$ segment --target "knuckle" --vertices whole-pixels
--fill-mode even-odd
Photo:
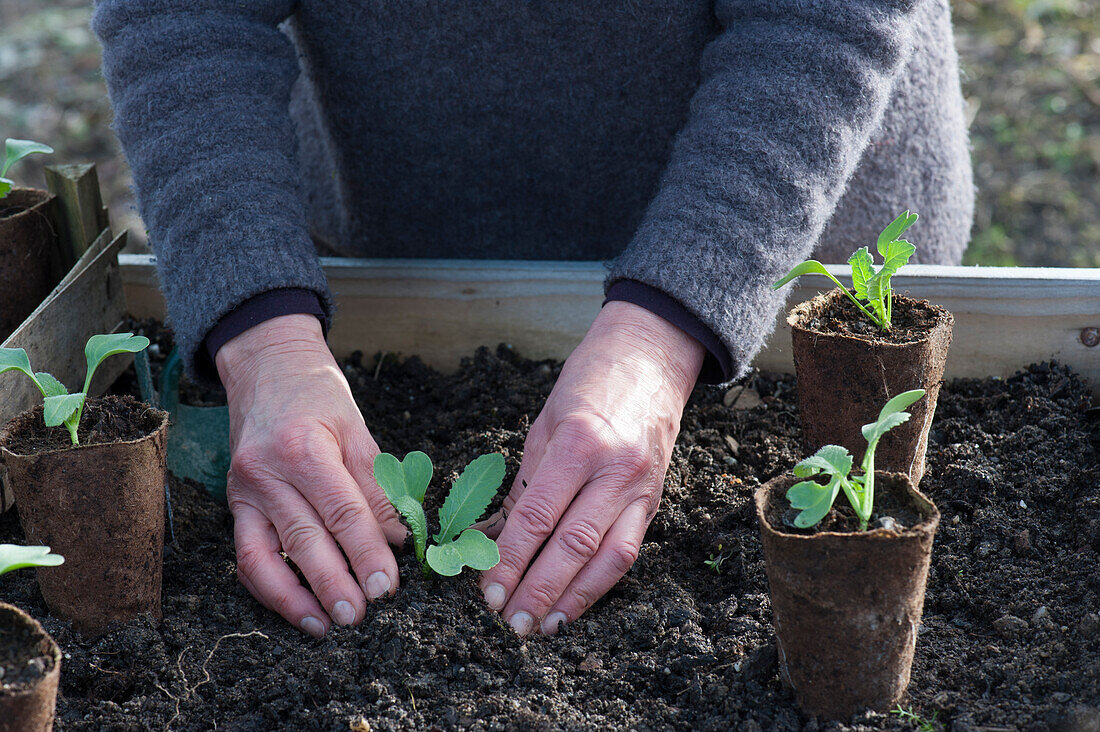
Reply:
[[[251,579],[255,577],[259,574],[264,561],[264,550],[254,545],[242,545],[237,547],[236,554],[238,572],[245,577]]]
[[[313,430],[301,425],[296,424],[278,428],[274,434],[277,455],[281,461],[288,465],[295,466],[307,465],[314,462],[319,451],[321,441]]]
[[[506,578],[516,578],[521,576],[525,566],[520,558],[513,552],[503,549],[500,552],[500,560],[493,571]]]
[[[367,491],[365,498],[370,511],[379,522],[385,522],[393,520],[398,520],[397,511],[389,501],[381,489]]]
[[[637,482],[647,480],[654,471],[654,455],[642,446],[631,445],[621,447],[617,452],[615,458],[616,468],[621,478],[629,482]]]
[[[514,522],[523,531],[535,537],[544,538],[550,535],[557,523],[557,517],[553,508],[545,499],[535,496],[529,497],[525,500],[521,500],[509,520]]]
[[[610,548],[609,563],[612,569],[619,576],[625,575],[630,570],[637,560],[639,555],[639,547],[632,543],[622,542],[614,545]]]
[[[585,563],[591,559],[596,553],[600,544],[601,535],[597,527],[590,520],[582,519],[563,528],[559,536],[559,542],[571,557]]]
[[[254,446],[242,446],[237,449],[232,456],[229,476],[229,481],[243,487],[247,486],[251,487],[263,485],[271,478],[271,457],[264,449]]]
[[[535,609],[547,609],[555,603],[560,594],[554,587],[544,582],[534,582],[528,587],[523,588],[524,594],[526,594]]]
[[[291,524],[281,533],[280,540],[284,550],[293,558],[307,556],[320,540],[320,527],[308,522],[300,520]]]
[[[329,499],[323,509],[323,518],[326,528],[334,535],[343,534],[353,529],[365,519],[365,508],[363,504],[350,496],[337,496]]]
[[[555,437],[560,440],[563,450],[576,455],[582,459],[589,459],[596,456],[606,448],[607,444],[606,432],[608,427],[605,422],[597,417],[584,414],[576,414],[564,418],[558,425],[555,431]]]

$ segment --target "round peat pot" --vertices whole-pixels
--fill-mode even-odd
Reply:
[[[56,238],[52,223],[55,219],[52,211],[56,199],[48,192],[34,189],[16,188],[0,201],[0,342],[10,335],[53,289],[52,264]]]
[[[939,306],[895,294],[893,298],[893,329],[885,335],[838,289],[817,296],[791,309],[787,321],[791,328],[799,408],[806,451],[811,454],[827,443],[841,445],[858,457],[867,448],[861,427],[876,420],[882,406],[895,395],[913,389],[923,388],[927,395],[908,408],[910,420],[883,436],[876,453],[876,466],[882,470],[906,473],[916,486],[923,475],[928,434],[936,406],[954,322],[952,314]],[[828,325],[837,321],[856,324],[857,332],[846,332]]]
[[[61,662],[61,653],[57,645],[36,620],[14,606],[0,602],[0,677],[0,732],[48,732],[53,726]]]
[[[884,712],[900,701],[908,684],[923,604],[933,539],[940,515],[933,503],[916,490],[905,474],[876,472],[876,515],[890,515],[907,528],[844,532],[789,529],[782,520],[789,507],[785,493],[798,479],[789,474],[775,478],[758,489],[755,495],[776,634],[781,677],[794,691],[799,706],[808,714],[844,721],[865,707]],[[824,521],[838,515],[834,509]],[[847,500],[840,494],[837,505]]]
[[[74,629],[91,634],[146,612],[160,618],[165,499],[167,414],[128,397],[105,397],[87,402],[79,430],[80,446],[72,446],[66,429],[44,427],[41,405],[16,416],[0,433],[0,452],[28,544],[45,544],[66,558],[64,564],[36,574],[43,595],[53,614],[72,621]]]

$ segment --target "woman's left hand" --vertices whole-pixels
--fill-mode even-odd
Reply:
[[[500,564],[483,573],[480,584],[486,599],[521,636],[537,630],[553,634],[561,623],[574,621],[616,583],[635,562],[646,530],[657,510],[682,411],[696,381],[706,351],[698,341],[650,311],[630,303],[615,301],[605,305],[582,342],[567,360],[543,410],[530,429],[518,475],[504,503],[504,523],[484,522],[499,531]]]

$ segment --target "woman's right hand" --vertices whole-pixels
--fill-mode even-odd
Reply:
[[[219,348],[215,361],[227,394],[230,414],[232,458],[226,493],[233,516],[238,575],[242,583],[258,601],[313,637],[324,636],[333,621],[345,625],[357,624],[364,616],[367,602],[395,591],[399,583],[398,569],[388,542],[400,545],[408,533],[373,477],[373,461],[379,450],[353,400],[349,386],[326,344],[317,317],[302,314],[277,317],[254,326]],[[281,550],[298,566],[310,586],[305,588],[281,555]]]

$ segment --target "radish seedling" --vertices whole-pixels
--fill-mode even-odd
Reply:
[[[8,171],[16,162],[33,153],[54,153],[53,149],[46,145],[28,140],[7,139],[5,143],[5,158],[0,170],[0,199],[4,199],[14,186],[14,182],[5,177]]]
[[[823,264],[815,260],[807,260],[797,265],[780,280],[773,285],[773,289],[777,289],[799,276],[805,274],[821,274],[832,280],[854,304],[884,331],[892,328],[892,296],[891,277],[906,264],[916,248],[909,242],[898,237],[918,220],[918,215],[905,211],[881,232],[877,241],[877,249],[885,262],[877,272],[874,268],[874,258],[867,247],[861,247],[847,260],[851,267],[854,294],[830,273]],[[867,307],[860,301],[866,301]]]
[[[925,389],[915,389],[895,396],[884,405],[876,421],[862,427],[862,433],[868,443],[861,467],[862,475],[854,476],[850,475],[854,459],[846,448],[836,445],[824,445],[813,455],[794,466],[793,473],[800,478],[810,478],[819,474],[829,479],[824,485],[814,480],[806,480],[793,485],[785,495],[793,508],[801,511],[794,520],[795,527],[804,528],[815,526],[828,512],[842,488],[860,520],[860,531],[866,530],[874,505],[874,455],[878,442],[886,432],[906,422],[912,416],[903,410],[925,395]]]
[[[31,379],[44,396],[44,422],[49,427],[63,425],[68,429],[73,445],[79,444],[77,432],[86,398],[94,373],[103,360],[110,356],[123,353],[137,353],[150,345],[148,338],[127,333],[95,335],[88,340],[85,349],[87,366],[85,383],[81,392],[69,394],[66,387],[55,377],[45,372],[33,372],[26,351],[21,348],[0,348],[0,374],[10,370],[20,371]]]
[[[402,462],[388,452],[378,455],[374,462],[375,479],[391,503],[406,520],[413,534],[416,555],[426,576],[430,569],[443,576],[456,576],[465,565],[477,570],[488,570],[501,560],[496,543],[480,531],[469,527],[480,518],[501,485],[506,471],[503,456],[496,453],[481,456],[472,461],[455,481],[438,514],[440,529],[433,537],[433,545],[428,546],[427,522],[422,503],[433,473],[432,462],[424,452],[410,452]]]
[[[9,544],[0,544],[0,575],[10,571],[28,567],[41,567],[58,566],[64,562],[64,558],[60,555],[50,553],[50,546],[25,546]]]

